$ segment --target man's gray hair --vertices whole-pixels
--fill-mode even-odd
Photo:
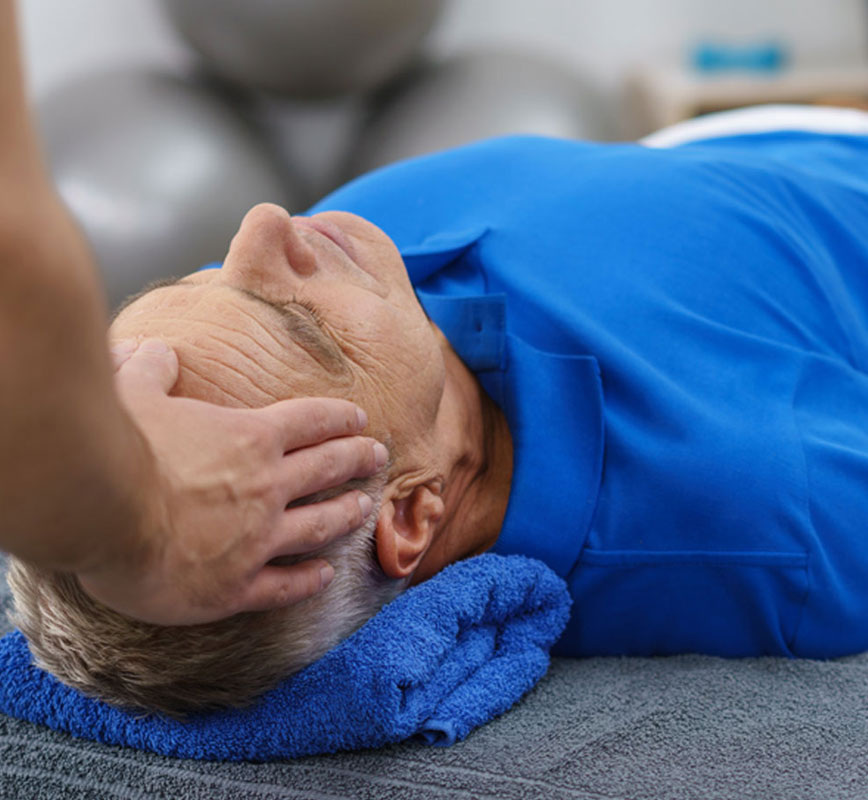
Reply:
[[[313,553],[331,562],[336,576],[326,590],[293,606],[264,612],[247,612],[216,622],[192,626],[164,627],[130,619],[98,603],[83,591],[74,575],[39,569],[17,559],[10,559],[9,582],[15,601],[13,620],[26,637],[36,664],[68,685],[111,704],[181,717],[190,712],[247,705],[285,678],[313,662],[354,631],[405,588],[408,581],[390,579],[382,572],[376,554],[375,530],[384,480],[382,474],[366,481],[354,481],[340,488],[304,499],[312,503],[353,487],[363,490],[375,500],[375,509],[361,528]]]

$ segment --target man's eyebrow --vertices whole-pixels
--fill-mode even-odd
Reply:
[[[279,302],[270,300],[251,290],[232,286],[228,287],[277,311],[281,316],[291,337],[313,356],[327,371],[335,373],[345,373],[347,369],[347,359],[331,337],[321,326],[319,322],[309,310],[295,301]]]
[[[282,303],[270,300],[251,290],[228,285],[226,287],[267,306],[280,314],[291,337],[312,355],[328,372],[343,373],[347,371],[347,360],[343,353],[331,338],[323,329],[308,309],[296,302],[292,301]],[[147,294],[157,289],[171,286],[182,287],[192,287],[200,284],[181,278],[167,277],[149,283],[138,292],[128,297],[116,308],[111,316],[111,322],[126,308]]]

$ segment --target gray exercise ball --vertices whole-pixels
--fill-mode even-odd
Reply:
[[[445,0],[163,0],[163,5],[176,29],[217,75],[248,88],[283,92],[298,97],[319,97],[370,90],[397,74],[413,59],[422,40],[435,21]]]
[[[608,139],[607,116],[601,96],[587,81],[564,66],[532,53],[504,49],[475,51],[425,65],[382,99],[365,128],[350,162],[347,173],[349,177],[401,159],[424,154],[494,136],[513,134],[535,134],[577,139]]]
[[[56,185],[92,245],[112,305],[156,278],[187,273],[210,261],[222,258],[246,210],[260,201],[273,201],[293,209],[293,199],[281,172],[258,135],[223,97],[198,81],[142,69],[91,74],[61,85],[44,97],[38,107],[39,126]]]

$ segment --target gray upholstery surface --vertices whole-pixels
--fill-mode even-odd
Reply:
[[[0,715],[0,798],[172,798],[222,800],[280,798],[395,798],[402,800],[437,798],[573,798],[577,800],[777,800],[864,800],[868,795],[868,655],[828,662],[757,659],[733,661],[696,656],[674,658],[557,660],[539,686],[510,712],[451,748],[431,748],[416,744],[269,764],[206,763],[176,760],[83,741]],[[9,606],[4,580],[0,579],[0,609]],[[0,630],[9,629],[0,610]]]

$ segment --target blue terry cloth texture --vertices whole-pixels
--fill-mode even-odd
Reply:
[[[566,625],[571,601],[564,581],[540,561],[519,556],[485,554],[455,564],[394,600],[360,629],[317,662],[288,679],[247,709],[195,715],[184,721],[122,710],[85,696],[32,665],[25,638],[17,631],[0,640],[0,712],[85,738],[183,758],[261,761],[379,746],[416,736],[428,744],[448,745],[463,738],[475,728],[510,708],[543,676],[549,664],[549,649]]]

